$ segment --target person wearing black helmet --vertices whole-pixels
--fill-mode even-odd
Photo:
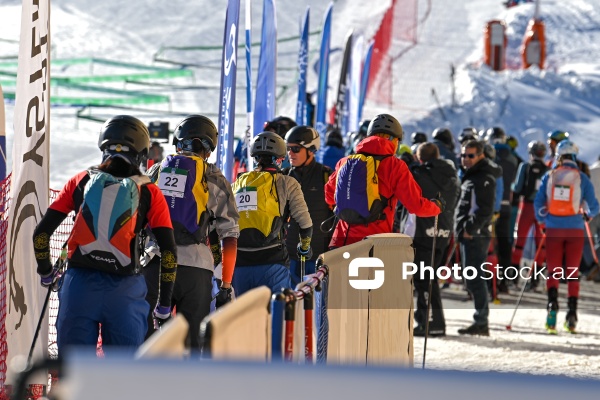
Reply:
[[[440,156],[445,159],[452,161],[455,166],[457,170],[461,167],[458,159],[455,153],[455,141],[453,136],[451,132],[448,128],[440,127],[434,130],[432,134],[433,143],[437,145],[440,152]]]
[[[62,277],[59,292],[60,302],[56,324],[58,349],[61,355],[71,346],[86,346],[94,355],[101,324],[103,343],[107,344],[106,350],[117,346],[131,353],[143,342],[147,327],[147,316],[151,308],[145,299],[146,284],[141,272],[140,257],[141,231],[149,225],[164,256],[161,262],[161,296],[153,312],[156,318],[166,319],[171,312],[171,295],[177,271],[177,251],[167,204],[159,189],[140,172],[140,164],[144,162],[148,154],[150,140],[147,126],[133,116],[119,115],[107,120],[101,128],[98,143],[102,156],[102,163],[79,173],[68,181],[39,223],[34,232],[33,245],[42,286],[54,287],[61,271],[51,266],[49,255],[49,238],[70,212],[77,211],[72,232],[68,240],[68,268]]]
[[[439,268],[443,263],[443,256],[450,240],[454,225],[454,213],[461,190],[458,176],[453,164],[440,158],[438,147],[432,143],[423,143],[418,146],[416,156],[419,162],[411,165],[410,170],[426,197],[435,197],[437,193],[441,193],[446,203],[446,209],[439,215],[435,247],[433,249],[434,218],[415,218],[413,245],[415,252],[414,263],[418,265],[421,261],[426,265],[430,264],[434,255],[434,268]],[[429,278],[426,273],[423,280],[419,273],[413,277],[417,300],[415,311],[415,321],[414,336],[425,336],[426,331],[427,297],[429,286]],[[431,296],[431,319],[428,335],[433,336],[445,336],[445,321],[437,278],[433,276]]]
[[[282,174],[280,167],[287,150],[285,140],[273,132],[262,132],[254,138],[251,149],[251,154],[254,159],[256,167],[254,171],[247,172],[239,176],[232,186],[240,216],[240,234],[236,267],[233,279],[233,285],[237,293],[241,294],[256,287],[264,285],[274,291],[290,287],[291,283],[288,252],[286,244],[284,225],[291,217],[298,226],[298,235],[291,239],[297,244],[294,249],[298,258],[304,257],[309,261],[312,257],[311,239],[313,232],[313,224],[299,183],[294,177]],[[310,148],[318,148],[318,134],[309,142],[304,143]]]
[[[281,138],[285,140],[285,136],[289,130],[298,124],[292,119],[288,117],[284,116],[278,116],[272,120],[265,122],[263,130],[265,131],[277,133]],[[282,162],[281,168],[285,168],[290,167],[289,160],[285,159]]]
[[[325,187],[325,199],[328,204],[336,207],[335,211],[340,219],[336,226],[330,247],[339,247],[357,242],[371,234],[392,232],[397,202],[401,202],[409,212],[421,217],[428,217],[438,215],[444,208],[443,199],[437,198],[430,200],[423,197],[420,188],[412,176],[405,162],[394,156],[397,148],[403,137],[403,129],[399,122],[392,116],[388,114],[379,114],[370,122],[367,132],[367,137],[356,146],[357,155],[370,156],[378,160],[376,169],[378,190],[383,209],[373,222],[355,224],[345,220],[345,215],[352,214],[352,201],[342,204],[337,194],[346,189],[339,187],[345,179],[340,179],[338,184],[338,174],[344,170],[344,166],[352,156],[348,156],[340,160]]]
[[[499,268],[499,281],[498,288],[500,292],[508,293],[508,289],[507,282],[503,275],[504,268],[511,266],[512,257],[511,256],[513,232],[510,229],[510,225],[512,209],[512,191],[511,186],[515,179],[518,167],[518,161],[511,149],[506,142],[507,136],[503,128],[495,126],[486,130],[486,141],[494,147],[496,151],[496,155],[495,162],[502,168],[503,186],[503,191],[501,203],[500,214],[496,222],[495,227]]]
[[[513,185],[513,194],[519,201],[518,215],[515,223],[517,235],[513,245],[512,254],[512,265],[528,266],[534,261],[541,267],[545,259],[545,251],[541,250],[536,260],[525,261],[522,257],[524,248],[530,228],[534,225],[535,243],[537,248],[540,244],[542,233],[540,225],[535,219],[533,203],[542,179],[548,169],[544,161],[547,152],[545,144],[540,141],[531,141],[528,145],[529,161],[521,163],[517,172],[517,176]],[[537,275],[533,274],[529,286],[531,290],[537,286]]]
[[[422,143],[426,143],[428,140],[426,133],[422,132],[413,132],[411,135],[411,150],[413,154],[416,154],[417,147]]]
[[[313,257],[306,259],[305,268],[305,274],[314,273],[316,261],[319,255],[327,251],[329,242],[331,238],[331,233],[322,231],[328,228],[321,229],[321,224],[333,216],[332,209],[325,203],[324,186],[332,172],[331,168],[320,163],[315,160],[315,154],[320,148],[320,139],[318,133],[314,128],[307,126],[297,126],[288,131],[286,138],[287,154],[292,168],[283,169],[283,174],[294,177],[300,184],[314,228],[311,243]],[[299,258],[296,252],[300,228],[297,222],[292,219],[287,224],[287,232],[286,241],[288,252],[290,256],[290,269],[293,286],[297,285],[302,279],[300,272]]]
[[[473,127],[465,127],[461,132],[458,137],[459,144],[462,146],[465,143],[470,140],[477,140],[479,139],[478,135],[478,131]]]
[[[367,137],[367,130],[371,120],[366,119],[359,122],[359,130],[355,132],[350,133],[348,136],[348,142],[346,145],[346,155],[356,154],[355,148],[361,141]]]
[[[232,292],[231,286],[237,251],[237,239],[239,235],[238,215],[232,190],[229,183],[216,165],[207,163],[210,154],[216,148],[218,132],[213,122],[204,115],[190,115],[183,119],[175,128],[173,142],[176,152],[167,156],[161,163],[151,168],[148,173],[161,190],[167,201],[171,219],[173,223],[179,258],[178,262],[179,278],[175,283],[172,302],[189,323],[187,345],[194,351],[200,351],[200,322],[209,314],[212,300],[211,291],[213,286],[214,266],[213,257],[220,258],[223,267],[219,291],[216,300],[216,306],[220,307],[231,300]],[[155,302],[159,294],[158,280],[159,272],[158,256],[148,261],[144,271],[148,287],[147,301],[151,303]],[[214,220],[212,228],[216,230],[219,247],[219,254],[212,254],[211,249],[207,244],[210,219]],[[158,254],[152,243],[148,243],[146,254]],[[149,327],[147,337],[155,331],[154,327]]]

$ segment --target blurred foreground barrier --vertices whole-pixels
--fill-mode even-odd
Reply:
[[[203,356],[218,359],[252,360],[263,361],[270,359],[270,319],[268,307],[271,294],[270,289],[265,286],[261,286],[245,293],[234,301],[222,307],[204,319],[201,326],[201,335]]]
[[[327,362],[346,364],[387,364],[413,366],[413,295],[412,278],[402,279],[402,262],[413,262],[412,238],[401,234],[380,234],[370,236],[360,242],[333,250],[324,254],[324,261],[329,267],[330,280],[328,297],[327,314],[329,325],[329,339],[327,351]],[[365,289],[357,289],[351,285],[351,280],[374,285],[380,276],[384,279],[379,288]],[[350,271],[354,270],[355,276],[350,276]]]

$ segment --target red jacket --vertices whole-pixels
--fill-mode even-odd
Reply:
[[[396,209],[397,202],[399,199],[409,212],[420,217],[431,217],[439,214],[440,210],[436,204],[429,200],[422,197],[421,189],[415,181],[405,162],[395,157],[395,147],[392,141],[376,136],[371,136],[360,142],[356,147],[356,152],[374,155],[391,155],[381,161],[378,169],[379,187],[380,194],[388,199],[388,205],[384,210],[386,220],[380,220],[364,225],[352,225],[340,220],[337,224],[330,245],[332,247],[339,247],[357,242],[372,234],[383,233],[391,233]],[[345,157],[336,164],[336,171],[332,173],[325,187],[325,199],[328,204],[335,205],[334,195],[336,187],[337,173],[340,167],[344,163]]]

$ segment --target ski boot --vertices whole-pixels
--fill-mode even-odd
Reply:
[[[559,308],[558,301],[557,296],[558,298],[558,292],[557,288],[550,288],[548,291],[548,302],[547,311],[548,311],[547,315],[546,326],[545,324],[546,329],[549,334],[557,334],[556,325],[557,315]]]
[[[565,330],[575,335],[576,331],[576,325],[578,320],[576,311],[577,309],[577,297],[568,297],[568,303],[569,311],[567,312],[566,319],[564,326]]]

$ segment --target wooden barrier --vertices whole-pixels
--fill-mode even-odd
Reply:
[[[261,286],[245,293],[234,301],[222,307],[202,320],[201,331],[204,354],[214,359],[225,360],[223,359],[265,361],[270,359],[270,350],[271,330],[270,317],[268,309],[270,303],[271,293],[270,289],[265,286]]]

